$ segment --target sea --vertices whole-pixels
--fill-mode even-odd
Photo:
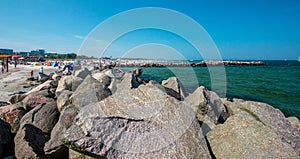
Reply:
[[[279,109],[284,113],[286,117],[293,116],[300,118],[300,61],[262,61],[267,64],[263,66],[226,66],[222,68],[218,66],[209,67],[147,67],[143,68],[143,72],[141,78],[148,80],[155,80],[160,82],[173,76],[177,76],[188,92],[192,93],[197,87],[202,85],[209,89],[218,93],[221,97],[225,97],[229,99],[236,98],[255,101],[264,102],[274,107]],[[120,68],[126,71],[135,69],[137,68]],[[220,70],[220,79],[218,79],[218,71],[210,71],[213,70]],[[214,86],[212,87],[212,82]]]

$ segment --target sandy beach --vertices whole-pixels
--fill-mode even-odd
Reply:
[[[12,66],[9,67],[9,72],[5,72],[0,74],[0,101],[4,101],[5,102],[9,101],[11,95],[13,95],[13,94],[21,91],[25,92],[29,90],[31,88],[26,88],[29,86],[34,82],[30,81],[25,80],[30,76],[30,71],[33,70],[34,72],[34,77],[37,77],[40,69],[42,66],[21,65],[20,65],[19,66],[18,64],[16,68]],[[49,74],[53,71],[57,70],[58,68],[46,66],[43,66],[45,74]]]

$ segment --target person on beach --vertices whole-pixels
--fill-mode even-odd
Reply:
[[[2,71],[2,75],[4,72],[4,66],[2,66],[2,70],[1,68]]]
[[[40,68],[40,73],[44,74],[43,73],[43,67]]]
[[[30,77],[33,77],[33,70],[31,70],[30,73]]]

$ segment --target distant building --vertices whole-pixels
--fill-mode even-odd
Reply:
[[[54,58],[58,57],[59,53],[53,52],[48,52],[46,53],[45,53],[44,57],[45,57],[48,58],[46,57],[50,58]]]
[[[0,49],[0,54],[13,54],[13,49]]]
[[[29,56],[30,54],[30,52],[20,52],[18,53],[22,56]]]
[[[44,56],[45,52],[45,50],[43,49],[39,49],[37,50],[32,50],[30,53],[30,55],[40,55]]]

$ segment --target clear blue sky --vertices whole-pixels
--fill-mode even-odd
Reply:
[[[106,19],[120,12],[139,7],[162,7],[172,9],[180,12],[194,19],[205,28],[215,42],[219,49],[223,59],[239,59],[278,60],[289,59],[296,60],[300,54],[300,0],[294,0],[212,0],[206,1],[196,0],[185,1],[175,0],[89,0],[70,0],[66,1],[58,0],[1,0],[0,3],[1,8],[0,13],[0,48],[11,48],[17,51],[29,51],[33,49],[43,48],[49,51],[64,53],[71,52],[77,52],[84,38],[93,28]],[[146,41],[144,34],[149,35],[150,30],[143,33],[136,33],[134,38],[141,38],[140,42]],[[199,58],[191,54],[189,58]],[[160,37],[154,37],[158,42]],[[119,44],[121,47],[126,45]]]

